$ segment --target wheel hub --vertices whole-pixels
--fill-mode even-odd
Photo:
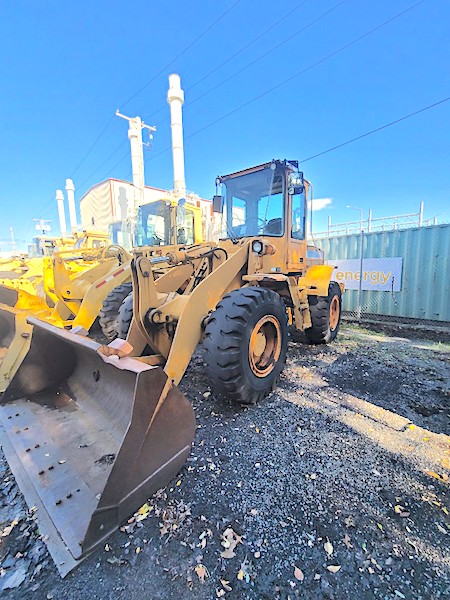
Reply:
[[[249,345],[249,360],[251,369],[254,375],[258,377],[266,377],[274,368],[279,358],[281,351],[282,340],[280,323],[273,315],[266,315],[257,322],[251,334]]]
[[[338,325],[339,321],[340,313],[340,305],[338,295],[334,295],[330,303],[329,320],[330,331],[334,331]]]

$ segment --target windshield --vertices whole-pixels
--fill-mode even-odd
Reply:
[[[80,249],[83,248],[86,240],[86,236],[81,236],[83,237],[78,238],[74,245],[75,250],[76,249]]]
[[[278,169],[273,170],[269,167],[263,170],[229,179],[223,182],[224,207],[222,239],[227,238],[231,239],[261,235],[283,236],[284,210],[284,181],[283,172]]]
[[[193,212],[184,206],[171,207],[171,204],[164,201],[160,201],[147,204],[139,207],[135,233],[135,246],[163,246],[175,244],[194,244],[194,221]],[[172,223],[172,210],[175,210],[176,240],[174,239]]]

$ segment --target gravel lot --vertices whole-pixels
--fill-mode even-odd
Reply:
[[[200,352],[194,358],[181,386],[195,408],[198,428],[192,455],[179,476],[145,505],[140,515],[109,539],[109,543],[61,580],[39,536],[33,514],[29,512],[1,454],[0,527],[1,592],[4,598],[69,599],[224,599],[329,598],[433,599],[450,597],[450,570],[449,475],[450,471],[449,382],[450,345],[433,341],[406,339],[375,333],[345,325],[335,343],[324,348],[290,343],[288,362],[278,389],[256,407],[240,407],[210,395]]]

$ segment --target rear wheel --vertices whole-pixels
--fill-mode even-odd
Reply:
[[[205,329],[204,348],[208,375],[212,382],[214,392],[227,396],[242,403],[249,404],[256,403],[276,387],[281,372],[285,363],[288,337],[285,307],[279,295],[271,290],[252,286],[233,291],[221,300],[212,314]]]
[[[120,306],[119,311],[117,322],[117,329],[116,327],[117,334],[120,339],[126,339],[131,323],[133,315],[133,294],[131,291],[125,298]]]
[[[336,338],[340,324],[342,303],[340,286],[335,282],[330,282],[329,287],[328,296],[308,296],[312,325],[312,327],[305,330],[305,335],[310,344],[324,344],[329,343]]]
[[[117,329],[119,310],[123,301],[130,293],[132,289],[132,282],[124,283],[113,289],[103,301],[102,308],[99,313],[99,323],[102,331],[106,338],[110,341],[114,340],[117,336]]]

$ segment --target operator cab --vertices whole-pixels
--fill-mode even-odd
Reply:
[[[305,181],[296,161],[283,161],[275,160],[253,168],[217,178],[216,186],[222,185],[222,195],[217,195],[214,200],[215,210],[222,212],[222,228],[220,239],[236,239],[260,236],[271,237],[283,237],[289,227],[292,239],[305,240],[306,201],[305,196]]]

